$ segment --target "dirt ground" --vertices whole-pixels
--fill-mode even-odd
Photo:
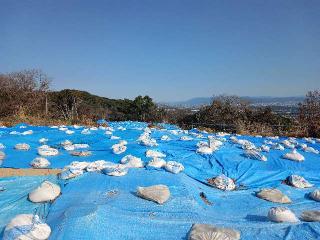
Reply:
[[[4,168],[0,168],[0,177],[4,177],[21,176],[33,176],[52,175],[56,175],[60,173],[61,171],[61,169],[35,169],[31,168],[25,169]]]

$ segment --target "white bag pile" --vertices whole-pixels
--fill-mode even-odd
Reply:
[[[268,213],[268,217],[271,221],[279,223],[284,222],[294,223],[299,221],[298,219],[293,212],[289,209],[285,207],[271,207]]]
[[[28,197],[31,202],[38,203],[46,202],[55,200],[60,194],[61,192],[61,190],[59,186],[49,181],[44,181],[40,186],[31,192],[29,193]]]
[[[282,156],[285,160],[286,159],[294,161],[300,162],[305,160],[304,156],[302,154],[298,153],[296,149],[293,149],[291,152],[287,153]]]

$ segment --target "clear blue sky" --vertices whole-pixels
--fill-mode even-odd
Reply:
[[[224,93],[251,96],[289,96],[304,95],[307,90],[320,88],[320,0],[314,0],[251,0],[192,0],[115,0],[111,1],[47,0],[0,0],[0,72],[7,72],[30,68],[40,68],[53,78],[53,89],[72,88],[85,90],[99,95],[115,98],[132,98],[140,94],[148,94],[158,101],[172,101]]]

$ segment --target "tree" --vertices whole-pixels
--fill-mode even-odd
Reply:
[[[299,118],[300,122],[306,129],[308,135],[311,136],[316,137],[320,137],[320,90],[315,90],[313,91],[309,91],[306,96],[304,102],[299,105]]]
[[[152,98],[151,98],[148,96],[143,96],[145,97],[139,96],[135,98],[133,102],[133,107],[134,115],[136,115],[137,120],[143,121],[147,121],[152,119],[152,114],[155,109],[156,109],[156,105],[153,102]]]

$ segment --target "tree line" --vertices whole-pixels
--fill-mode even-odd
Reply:
[[[272,135],[276,134],[298,136],[307,136],[320,137],[320,91],[318,90],[308,92],[305,99],[299,106],[299,115],[295,118],[290,118],[273,112],[270,107],[252,108],[248,102],[236,96],[222,96],[215,98],[209,106],[204,106],[194,113],[189,109],[167,108],[160,107],[148,96],[138,96],[134,99],[112,99],[93,95],[85,91],[66,89],[59,91],[50,90],[51,79],[46,74],[39,70],[25,70],[0,75],[0,119],[2,123],[12,124],[20,122],[28,122],[42,125],[55,123],[70,124],[80,123],[85,124],[93,124],[99,119],[105,119],[111,121],[122,121],[126,120],[143,121],[152,123],[165,122],[176,124],[186,129],[195,127],[205,129],[209,131],[225,131],[248,134]]]

